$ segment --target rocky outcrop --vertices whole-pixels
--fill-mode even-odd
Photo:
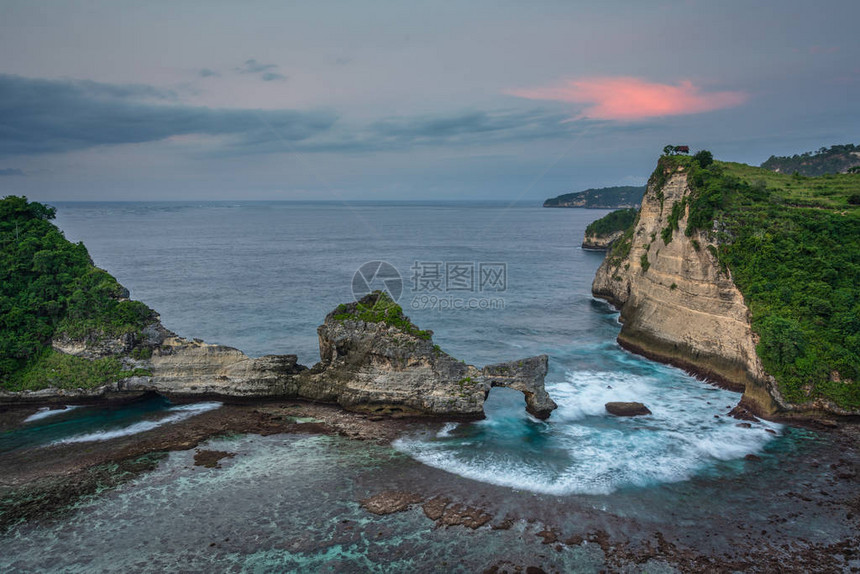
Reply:
[[[686,172],[680,170],[666,175],[665,184],[660,188],[652,184],[647,188],[630,243],[610,252],[598,270],[592,286],[593,295],[607,300],[620,309],[623,326],[617,340],[625,348],[656,360],[673,364],[744,393],[743,400],[760,413],[770,416],[783,409],[772,379],[764,370],[755,350],[757,339],[750,326],[750,314],[742,295],[733,282],[729,270],[721,268],[714,254],[716,246],[701,230],[688,237],[684,234],[689,210],[685,200],[690,193]],[[673,207],[678,217],[671,238],[664,238],[664,230],[669,227]]]
[[[653,413],[643,403],[635,402],[609,402],[604,405],[607,412],[615,416],[624,417],[628,417],[648,415]]]
[[[607,250],[613,243],[624,235],[624,231],[620,230],[604,235],[585,233],[581,248],[589,250]]]
[[[361,318],[360,309],[392,304],[391,300],[380,302],[382,294],[376,293],[367,296],[359,302],[344,306],[329,314],[318,329],[321,362],[304,376],[296,378],[296,394],[303,397],[338,403],[346,409],[382,413],[395,413],[449,415],[476,417],[483,416],[483,404],[491,387],[504,386],[523,392],[528,413],[545,420],[556,406],[545,392],[544,385],[548,359],[546,355],[478,368],[456,360],[432,343],[430,331],[420,331],[403,316],[397,317],[397,322],[406,321],[400,327],[384,320],[370,321]]]
[[[522,392],[525,397],[527,412],[540,419],[547,419],[553,410],[557,409],[557,404],[550,398],[544,387],[544,381],[548,368],[548,355],[540,355],[517,361],[486,366],[482,369],[479,379],[485,387],[507,387]]]
[[[547,355],[478,368],[455,359],[432,343],[432,332],[419,330],[403,314],[399,306],[378,291],[353,304],[343,305],[328,315],[318,330],[321,361],[310,369],[297,363],[296,355],[274,355],[252,358],[234,348],[180,338],[156,321],[140,334],[116,339],[92,336],[77,341],[64,336],[53,343],[56,350],[90,359],[120,354],[126,369],[145,369],[150,375],[135,376],[93,389],[62,390],[58,389],[16,393],[0,392],[0,403],[41,402],[133,396],[153,391],[169,397],[297,398],[336,403],[347,409],[378,414],[403,414],[483,418],[483,404],[491,388],[502,385],[523,392],[528,413],[545,420],[556,406],[543,388],[548,360]]]

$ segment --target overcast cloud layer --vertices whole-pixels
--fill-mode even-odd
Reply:
[[[772,154],[793,154],[837,143],[860,143],[860,35],[856,34],[860,3],[849,1],[608,2],[464,3],[321,2],[300,6],[284,3],[67,2],[52,4],[0,0],[0,194],[21,193],[40,200],[283,199],[520,199],[532,201],[587,187],[644,183],[662,147],[669,142],[710,149],[720,158],[757,164]]]

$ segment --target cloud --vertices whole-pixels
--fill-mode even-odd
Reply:
[[[647,123],[621,126],[607,122],[587,120],[570,121],[567,114],[540,109],[521,111],[508,110],[451,112],[413,116],[388,117],[365,125],[342,126],[314,137],[287,145],[269,133],[260,141],[248,139],[224,149],[214,151],[212,155],[220,157],[271,152],[297,151],[307,153],[354,153],[404,151],[422,147],[446,147],[486,146],[514,142],[561,139],[591,133],[595,130],[625,131],[648,129]]]
[[[478,140],[485,142],[536,139],[559,137],[575,132],[577,128],[567,122],[568,117],[564,114],[537,109],[524,111],[500,110],[491,112],[479,111],[469,111],[456,113],[387,118],[371,124],[370,131],[373,136],[381,140],[399,144],[446,143],[464,143]]]
[[[288,77],[278,73],[270,72],[266,72],[261,75],[262,81],[273,81],[286,80]]]
[[[23,176],[26,174],[22,170],[15,168],[0,168],[0,176]]]
[[[369,123],[351,124],[341,122],[333,111],[217,109],[183,104],[173,93],[148,86],[103,84],[89,81],[36,79],[0,74],[0,157],[61,153],[102,146],[152,142],[167,140],[213,157],[292,152],[341,152],[398,151],[424,146],[475,146],[567,138],[596,131],[649,129],[649,123],[619,124],[601,120],[583,119],[572,121],[562,110],[532,109],[469,110],[383,118]],[[201,146],[201,137],[212,136]]]
[[[255,59],[247,59],[244,64],[236,69],[240,73],[249,73],[254,74],[276,69],[279,67],[274,64],[264,64],[260,63]]]
[[[192,135],[228,136],[226,145],[242,146],[274,139],[290,142],[299,142],[329,131],[336,122],[336,116],[332,112],[318,111],[227,109],[216,109],[179,104],[172,93],[148,86],[104,84],[88,81],[36,79],[0,74],[0,156],[66,152],[98,146],[159,141],[175,136]]]
[[[694,114],[738,106],[747,100],[747,94],[738,91],[705,92],[687,80],[677,85],[662,84],[631,77],[595,77],[567,81],[555,86],[513,90],[506,92],[512,95],[528,99],[547,100],[586,105],[578,117],[595,119],[631,121],[659,117]]]
[[[264,64],[259,62],[255,59],[248,59],[240,66],[235,69],[239,74],[249,74],[258,75],[264,81],[269,82],[286,80],[288,77],[276,71],[280,67],[275,64]]]
[[[198,75],[203,78],[212,77],[220,77],[220,73],[214,70],[206,68],[202,68],[204,69],[199,70]]]

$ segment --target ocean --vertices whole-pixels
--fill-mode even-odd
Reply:
[[[236,347],[251,355],[295,353],[309,367],[319,359],[316,328],[331,309],[354,298],[353,280],[363,264],[389,263],[400,277],[400,305],[419,327],[434,330],[434,341],[453,356],[478,366],[545,353],[551,356],[548,389],[560,406],[549,424],[535,422],[523,413],[519,394],[494,389],[488,421],[449,429],[431,441],[418,437],[398,441],[397,448],[428,464],[471,478],[548,493],[609,493],[620,487],[683,480],[724,462],[760,452],[773,436],[764,422],[751,429],[737,428],[733,419],[721,417],[737,402],[737,396],[621,350],[614,341],[619,327],[614,309],[591,296],[590,283],[604,253],[579,249],[585,226],[607,210],[555,209],[500,203],[218,203],[60,204],[57,222],[70,240],[85,242],[96,264],[108,270],[138,299],[160,312],[165,326],[181,335]],[[605,402],[634,400],[646,403],[655,415],[646,419],[621,419],[605,415]]]
[[[95,263],[111,273],[137,298],[158,311],[165,326],[180,335],[236,347],[251,355],[295,353],[306,366],[319,360],[316,329],[328,311],[372,288],[388,288],[418,327],[434,331],[434,341],[453,356],[478,366],[545,353],[551,356],[546,388],[559,407],[545,423],[526,415],[520,393],[494,388],[487,403],[487,420],[413,432],[384,447],[325,437],[236,437],[234,446],[244,453],[210,478],[188,471],[188,453],[174,453],[155,471],[87,503],[67,523],[31,529],[16,538],[15,559],[36,567],[47,555],[74,569],[204,569],[216,558],[199,549],[217,538],[233,540],[219,557],[239,570],[312,569],[319,571],[415,569],[424,562],[391,554],[397,547],[441,559],[461,542],[442,532],[422,538],[426,525],[416,516],[384,517],[379,542],[345,537],[329,521],[367,519],[356,503],[358,495],[376,490],[367,474],[383,468],[391,483],[456,484],[458,489],[511,497],[513,507],[573,500],[597,511],[672,523],[671,505],[692,503],[683,521],[703,520],[718,484],[731,480],[743,485],[747,498],[733,500],[738,513],[763,489],[748,473],[763,471],[744,457],[756,454],[776,474],[781,459],[815,436],[764,421],[743,428],[727,415],[740,396],[622,350],[615,341],[620,325],[615,310],[591,296],[590,284],[604,254],[579,249],[585,227],[606,210],[561,209],[497,202],[405,203],[191,202],[187,203],[58,203],[57,224],[71,241],[84,241]],[[0,449],[61,442],[92,441],[148,430],[217,406],[214,402],[180,409],[166,403],[130,408],[128,418],[80,409],[52,417],[37,415],[26,437],[6,437]],[[614,418],[604,411],[606,401],[645,402],[653,416]],[[491,541],[486,534],[474,534],[487,545],[468,564],[476,565],[528,528],[524,525]],[[558,562],[566,568],[600,567],[600,559],[583,552]],[[87,561],[58,559],[76,546],[92,548]],[[207,501],[219,501],[215,515],[200,510]],[[152,412],[164,412],[160,422],[153,422]]]

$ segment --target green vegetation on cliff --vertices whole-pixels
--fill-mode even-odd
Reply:
[[[637,209],[632,208],[628,209],[623,209],[614,211],[588,225],[585,232],[587,236],[592,235],[603,236],[608,235],[617,231],[623,231],[632,226],[638,213]]]
[[[356,303],[339,305],[335,310],[332,318],[339,321],[348,320],[359,320],[372,323],[383,323],[397,328],[404,332],[425,340],[431,339],[433,333],[428,330],[422,330],[412,323],[408,317],[404,314],[402,308],[383,291],[374,291]]]
[[[117,357],[107,357],[96,359],[89,359],[60,353],[48,348],[41,357],[30,366],[22,371],[5,386],[7,390],[15,391],[30,390],[37,390],[50,387],[73,389],[84,388],[92,388],[132,376],[150,376],[151,372],[145,369],[124,370],[122,363]]]
[[[797,404],[822,397],[844,408],[860,409],[860,223],[860,208],[852,205],[851,198],[860,192],[860,174],[839,174],[810,177],[782,174],[737,163],[715,162],[704,167],[692,157],[663,156],[651,180],[659,187],[679,168],[687,170],[690,187],[688,223],[684,232],[689,236],[696,230],[706,231],[719,247],[714,251],[723,269],[728,269],[751,310],[753,330],[761,337],[757,350],[765,369],[775,377],[785,398]]]
[[[844,173],[853,167],[860,166],[860,147],[853,144],[835,145],[828,148],[823,147],[815,152],[807,152],[799,155],[778,157],[773,155],[760,166],[765,169],[785,174],[792,174],[796,172],[800,175],[809,176],[818,176],[828,174]]]
[[[568,207],[601,208],[613,209],[637,207],[641,204],[642,197],[645,191],[645,187],[629,186],[612,187],[589,189],[579,192],[565,194],[546,200],[542,206],[547,207]]]
[[[51,340],[56,336],[103,338],[139,332],[155,315],[144,303],[126,300],[127,292],[111,275],[94,266],[84,245],[69,242],[52,222],[56,209],[20,197],[10,196],[0,200],[0,388],[15,390],[54,386],[71,388],[93,386],[95,380],[104,381],[134,374],[121,371],[118,361],[109,364],[109,360],[93,361],[76,357],[62,356],[51,348]]]

